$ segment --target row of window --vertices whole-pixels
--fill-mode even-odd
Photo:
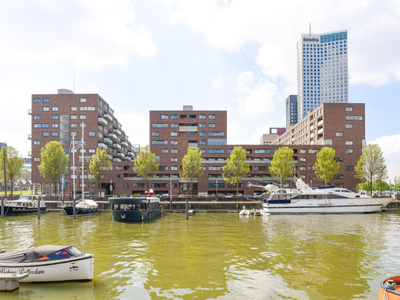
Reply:
[[[34,103],[41,103],[41,98],[34,98]],[[42,101],[44,103],[49,103],[49,98],[43,98]],[[86,101],[86,98],[80,98],[80,102],[83,103],[87,102]]]
[[[176,114],[171,114],[170,117],[170,119],[178,119],[178,115]],[[180,119],[187,119],[188,117],[188,115],[184,114],[179,115]],[[161,119],[168,119],[169,117],[169,115],[167,114],[162,114],[161,117]],[[189,117],[189,119],[196,119],[197,115],[195,114],[190,114]],[[199,114],[199,119],[206,119],[206,115],[204,114]],[[215,114],[209,114],[208,117],[210,119],[215,119]]]

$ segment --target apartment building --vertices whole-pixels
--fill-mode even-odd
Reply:
[[[115,194],[130,193],[129,188],[123,179],[123,171],[132,170],[133,164],[137,149],[132,145],[117,119],[115,118],[113,109],[99,94],[75,94],[68,90],[59,90],[57,94],[32,94],[32,108],[28,111],[32,117],[31,134],[27,137],[31,139],[32,175],[32,182],[36,192],[40,190],[44,193],[52,193],[50,186],[40,175],[38,167],[41,161],[40,150],[50,141],[59,141],[63,147],[65,152],[69,157],[68,175],[65,179],[65,194],[73,194],[72,166],[81,166],[82,160],[82,148],[77,149],[82,143],[82,132],[83,134],[83,143],[84,175],[80,170],[77,174],[76,189],[79,194],[82,189],[82,176],[84,176],[84,190],[96,193],[102,192],[106,195]],[[90,180],[89,163],[92,156],[98,147],[105,148],[113,165],[112,170],[106,171],[99,191],[96,183]],[[76,155],[71,154],[75,151]],[[75,155],[75,161],[72,160]]]

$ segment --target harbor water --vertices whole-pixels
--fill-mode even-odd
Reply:
[[[83,252],[94,253],[95,259],[94,278],[92,282],[52,283],[20,283],[20,290],[0,294],[0,299],[307,299],[378,299],[380,281],[388,276],[400,274],[400,214],[396,212],[360,215],[272,215],[241,217],[236,213],[198,213],[186,219],[186,215],[181,213],[165,213],[161,218],[148,222],[131,224],[111,221],[110,212],[103,212],[96,216],[74,219],[70,219],[58,212],[49,212],[38,219],[36,215],[4,218],[0,222],[0,247],[8,252],[46,244],[75,245]]]

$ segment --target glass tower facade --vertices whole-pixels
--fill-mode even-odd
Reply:
[[[327,102],[344,103],[348,103],[348,54],[347,31],[340,31],[336,32],[323,34],[303,34],[297,44],[297,99],[298,121],[306,115],[321,104]]]

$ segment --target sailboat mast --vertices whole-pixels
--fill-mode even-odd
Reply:
[[[75,167],[75,152],[76,150],[74,138],[75,137],[75,133],[74,132],[72,136],[73,142],[72,150],[73,156],[73,169],[72,167],[73,171],[73,196],[75,200],[76,198],[76,191],[75,182],[76,178]]]
[[[81,158],[82,156],[82,200],[84,203],[84,124],[83,122],[81,123],[82,127],[82,143],[81,148],[82,154]]]

